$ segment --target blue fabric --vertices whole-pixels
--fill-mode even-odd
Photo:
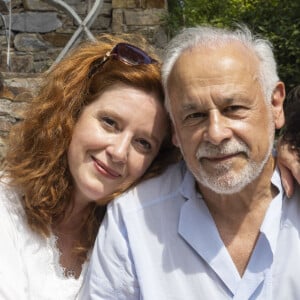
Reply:
[[[278,169],[273,173],[272,182],[279,191],[269,206],[260,229],[260,233],[246,270],[241,278],[219,234],[219,233],[202,197],[196,192],[194,179],[183,163],[172,166],[161,176],[143,183],[109,204],[106,216],[99,233],[84,286],[81,295],[82,299],[128,300],[133,299],[156,300],[243,299],[300,299],[300,286],[298,279],[300,272],[300,241],[299,237],[300,219],[300,208],[299,187],[292,199],[287,199],[283,193]]]

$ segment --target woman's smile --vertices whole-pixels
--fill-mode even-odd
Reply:
[[[112,179],[116,179],[121,177],[122,175],[116,171],[110,168],[104,164],[104,163],[92,156],[93,161],[95,162],[95,166],[98,172],[107,177]]]

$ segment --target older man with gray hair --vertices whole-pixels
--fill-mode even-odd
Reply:
[[[298,282],[300,271],[300,206],[298,185],[293,197],[288,200],[283,190],[278,169],[272,151],[275,129],[282,127],[284,123],[283,104],[285,93],[284,84],[279,80],[271,47],[268,41],[254,37],[245,26],[233,31],[204,26],[186,29],[172,40],[167,48],[162,73],[166,96],[166,106],[170,114],[174,127],[173,141],[181,150],[185,162],[171,166],[163,175],[143,183],[108,205],[107,215],[100,230],[91,261],[84,290],[84,299],[198,300],[203,299],[300,299],[300,286]]]

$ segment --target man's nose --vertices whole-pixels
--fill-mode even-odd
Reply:
[[[218,145],[223,142],[223,141],[231,138],[232,136],[232,131],[229,126],[227,118],[221,114],[218,110],[213,110],[209,112],[208,122],[207,127],[204,133],[204,140],[211,143],[211,144]]]
[[[114,140],[108,148],[108,151],[111,157],[113,162],[122,163],[126,163],[128,158],[130,146],[131,144],[131,137],[128,133],[124,133],[116,136]]]

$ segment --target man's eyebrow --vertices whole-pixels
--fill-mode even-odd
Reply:
[[[242,91],[237,91],[231,94],[225,95],[224,94],[223,103],[225,105],[231,105],[237,99],[244,99],[246,95],[246,93]],[[192,110],[199,109],[203,108],[203,103],[200,103],[196,101],[197,102],[194,102],[182,103],[180,108],[182,112],[190,111]]]
[[[234,94],[236,95],[232,95],[228,97],[226,97],[224,101],[226,105],[230,105],[234,102],[234,98],[238,95]]]
[[[187,111],[195,109],[200,105],[198,105],[195,103],[183,103],[181,107],[182,112],[183,111]]]

